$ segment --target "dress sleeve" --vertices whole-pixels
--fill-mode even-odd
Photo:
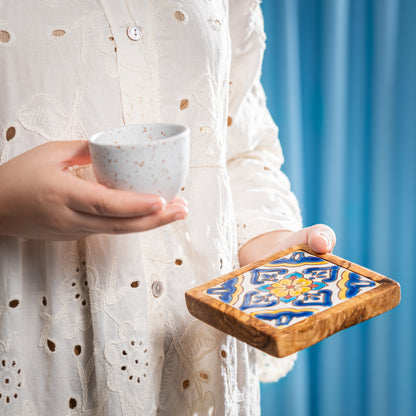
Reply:
[[[227,144],[227,164],[232,190],[236,216],[239,248],[251,239],[264,233],[279,230],[297,231],[302,224],[298,203],[290,188],[289,180],[280,169],[284,161],[281,147],[278,138],[278,130],[266,106],[266,98],[260,80],[265,41],[263,16],[258,1],[248,0],[229,0],[229,19],[232,53]]]
[[[271,117],[266,105],[266,98],[260,80],[265,41],[263,16],[258,1],[248,0],[229,0],[229,19],[232,53],[227,144],[227,164],[233,195],[237,224],[239,248],[251,239],[267,232],[279,230],[295,231],[301,228],[302,222],[297,199],[291,191],[289,180],[281,170],[284,159],[278,137],[278,129]],[[258,374],[261,382],[274,382],[283,377],[290,371],[296,361],[296,354],[280,359],[268,355],[257,350]]]

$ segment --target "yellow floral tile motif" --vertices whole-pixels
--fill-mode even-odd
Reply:
[[[207,294],[227,304],[276,327],[283,327],[291,325],[328,308],[374,288],[379,285],[375,281],[330,262],[301,250],[294,252],[207,289]]]

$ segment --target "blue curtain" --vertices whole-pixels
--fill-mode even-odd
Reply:
[[[296,366],[287,378],[277,383],[262,385],[262,416],[412,416],[416,415],[415,395],[416,391],[415,313],[413,296],[416,282],[413,262],[416,246],[416,0],[264,0],[262,5],[268,39],[263,71],[263,81],[271,112],[280,129],[280,137],[286,158],[285,169],[300,200],[305,225],[322,222],[334,227],[338,237],[336,254],[399,281],[402,289],[402,300],[400,306],[387,313],[335,335],[300,353]]]

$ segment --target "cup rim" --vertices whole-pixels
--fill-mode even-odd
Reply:
[[[101,143],[98,141],[100,136],[104,134],[110,134],[118,130],[126,128],[127,129],[133,129],[139,127],[153,127],[162,126],[170,128],[175,127],[180,129],[180,131],[172,136],[165,137],[162,139],[166,141],[170,141],[180,136],[189,133],[189,127],[182,124],[154,122],[156,123],[142,123],[127,125],[100,131],[92,135],[88,138],[88,142],[93,145],[98,146],[113,146],[114,144],[105,143]],[[126,146],[131,146],[131,142],[129,144],[121,142],[115,145],[123,147]],[[151,140],[147,143],[152,143]],[[153,142],[156,143],[156,141]]]

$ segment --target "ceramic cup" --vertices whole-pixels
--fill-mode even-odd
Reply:
[[[168,202],[175,198],[185,181],[189,163],[189,128],[182,125],[159,123],[146,124],[132,125],[97,133],[89,139],[89,147],[94,173],[98,182],[109,187],[118,189],[144,193],[159,194]]]

